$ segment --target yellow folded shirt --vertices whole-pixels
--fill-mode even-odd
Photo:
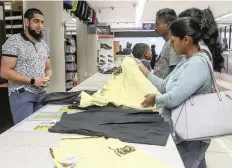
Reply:
[[[144,108],[140,105],[144,100],[145,95],[152,93],[157,94],[155,95],[160,94],[156,87],[143,75],[134,59],[131,57],[126,57],[123,62],[121,66],[120,72],[116,75],[112,74],[107,83],[102,89],[98,91],[94,94],[92,96],[84,92],[83,92],[79,95],[81,96],[80,107],[86,107],[94,105],[101,106],[105,106],[109,103],[111,103],[117,106],[121,106],[131,108],[142,109]],[[151,108],[152,109],[156,109],[156,105],[155,107]]]
[[[51,148],[50,151],[54,162],[57,168],[143,168],[141,167],[150,168],[156,168],[154,167],[163,168],[169,168],[165,164],[160,161],[155,159],[148,156],[142,152],[137,150],[133,146],[128,146],[124,143],[116,139],[111,139],[113,138],[106,139],[102,137],[72,136],[74,137],[64,137],[61,141],[59,147]]]

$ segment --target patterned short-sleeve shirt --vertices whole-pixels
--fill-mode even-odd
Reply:
[[[43,39],[39,40],[41,41],[33,42],[26,36],[23,31],[22,33],[16,34],[9,37],[2,47],[2,55],[5,56],[17,58],[16,64],[14,70],[19,73],[26,76],[31,77],[40,77],[44,76],[45,72],[45,65],[46,61],[49,57],[49,49],[47,45]],[[27,91],[34,93],[38,93],[43,92],[46,90],[31,85],[19,84],[12,81],[8,81],[9,87],[9,94],[19,88],[24,87],[26,91]]]

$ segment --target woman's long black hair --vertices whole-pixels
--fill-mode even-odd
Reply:
[[[180,13],[178,17],[180,18],[185,17],[190,17],[195,19],[199,23],[201,34],[201,39],[208,47],[213,57],[213,67],[215,71],[221,72],[221,69],[224,68],[224,59],[222,55],[222,49],[219,37],[219,34],[217,24],[211,11],[209,8],[202,10],[195,8],[190,8]]]

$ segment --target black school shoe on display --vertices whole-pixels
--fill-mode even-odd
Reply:
[[[105,58],[105,56],[104,55],[100,55],[101,58]]]
[[[114,56],[108,55],[109,58],[112,58]]]
[[[112,63],[113,61],[109,59],[107,59],[109,60],[107,61]]]
[[[111,50],[112,48],[112,47],[106,44],[102,44],[101,42],[101,48],[102,48],[106,50]]]
[[[104,60],[100,60],[100,63],[105,63],[105,61]]]
[[[105,63],[100,63],[96,66],[101,67],[102,67],[107,64]]]

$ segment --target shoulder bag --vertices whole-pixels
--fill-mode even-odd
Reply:
[[[173,134],[181,139],[186,141],[201,140],[210,139],[216,137],[228,135],[232,135],[232,95],[231,91],[227,91],[219,92],[217,84],[216,79],[213,72],[212,65],[205,57],[201,56],[202,61],[205,62],[203,59],[205,59],[208,65],[216,92],[207,94],[200,95],[196,95],[192,96],[179,106],[173,109],[172,112],[173,130]]]

